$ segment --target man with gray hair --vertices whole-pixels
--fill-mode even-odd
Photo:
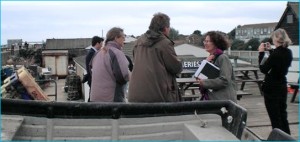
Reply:
[[[139,38],[134,46],[133,53],[133,59],[134,65],[129,87],[129,91],[128,102],[172,102],[179,101],[180,97],[178,92],[178,88],[176,80],[176,75],[182,71],[182,65],[177,56],[174,49],[174,42],[169,39],[170,25],[170,18],[166,14],[160,13],[156,13],[152,19],[148,31]]]

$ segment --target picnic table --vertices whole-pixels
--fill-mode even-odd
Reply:
[[[188,78],[176,78],[176,80],[178,84],[180,91],[181,96],[183,101],[187,100],[184,98],[194,99],[200,97],[200,95],[195,95],[194,89],[196,89],[194,86],[192,89],[192,94],[194,95],[188,95],[190,96],[185,95],[185,91],[189,89],[191,89],[192,86],[196,84],[198,84],[198,83],[195,78],[192,77]]]
[[[179,78],[183,78],[192,77],[192,75],[197,71],[193,69],[185,69],[183,70],[182,71],[178,76]]]
[[[181,96],[183,101],[188,100],[193,100],[197,98],[201,97],[201,94],[198,95],[193,92],[195,90],[193,89],[198,89],[199,85],[195,78],[176,78],[176,80],[178,84],[180,90]],[[250,95],[252,94],[239,90],[237,92],[236,90],[237,100],[239,100],[243,97],[242,96],[246,95]],[[185,95],[185,91],[189,89],[191,89],[193,93],[193,95]],[[197,87],[194,86],[196,85]]]
[[[246,83],[247,82],[252,82],[257,83],[258,86],[260,91],[261,95],[263,95],[262,88],[263,79],[259,79],[258,74],[259,68],[255,67],[235,67],[237,68],[233,68],[234,72],[238,75],[240,74],[243,76],[237,76],[238,79],[236,79],[237,82],[241,82],[242,83],[240,89],[241,90],[243,90]],[[252,72],[253,73],[255,78],[251,78],[249,75],[249,72]]]

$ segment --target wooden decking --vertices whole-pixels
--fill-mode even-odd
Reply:
[[[253,131],[261,136],[262,138],[267,139],[267,138],[271,131],[271,127],[270,122],[264,103],[264,99],[261,95],[256,83],[250,82],[245,85],[244,91],[251,93],[253,95],[249,95],[243,96],[243,98],[242,99],[238,101],[238,104],[247,109],[248,115],[247,122],[247,126]],[[288,105],[287,112],[288,110],[288,119],[290,124],[291,134],[294,138],[299,139],[299,103],[290,103],[290,100],[293,94],[289,94],[287,103]],[[61,80],[57,80],[58,92],[58,101],[66,101],[67,95],[66,93],[63,93],[62,87],[63,87],[65,83],[63,79],[59,79]],[[49,91],[52,92],[51,89],[53,90],[54,89],[50,88],[45,92]],[[54,100],[54,97],[48,97],[53,100]],[[298,96],[297,95],[296,100],[297,101],[298,100]],[[240,87],[240,84],[238,84],[238,87]],[[84,100],[79,100],[82,101]]]
[[[272,129],[270,121],[265,107],[264,100],[263,96],[261,96],[258,89],[256,84],[255,83],[251,84],[249,82],[250,86],[249,84],[245,89],[245,90],[254,94],[254,95],[245,96],[237,103],[247,109],[248,114],[247,121],[247,125],[251,130],[260,135],[264,138],[267,138]],[[299,103],[290,103],[290,100],[293,94],[289,94],[287,100],[288,108],[287,108],[289,124],[290,124],[291,134],[294,138],[299,139]],[[295,99],[298,100],[298,97]]]

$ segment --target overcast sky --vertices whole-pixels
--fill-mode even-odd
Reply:
[[[138,36],[144,33],[148,28],[151,19],[156,12],[162,12],[170,16],[171,20],[171,27],[175,28],[181,34],[188,35],[192,34],[194,30],[199,30],[203,33],[212,30],[218,30],[227,33],[239,25],[275,22],[278,22],[286,7],[287,1],[269,1],[265,2],[255,1],[236,1],[232,2],[226,1],[191,1],[187,2],[179,1],[164,2],[154,1],[128,1],[124,2],[94,1],[56,1],[52,2],[46,1],[42,2],[34,1],[19,1],[15,2],[9,1],[1,1],[1,43],[6,44],[8,39],[22,39],[29,42],[37,41],[38,42],[51,38],[89,38],[95,35],[102,36],[102,29],[104,37],[109,29],[116,26],[124,29],[125,34]]]

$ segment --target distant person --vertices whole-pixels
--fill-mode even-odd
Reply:
[[[290,134],[290,130],[289,125],[287,118],[287,110],[286,112],[287,106],[287,81],[286,76],[288,72],[288,68],[291,66],[292,58],[293,60],[292,51],[288,47],[291,43],[291,41],[285,30],[279,28],[273,32],[271,36],[275,49],[271,51],[271,47],[265,43],[261,43],[258,49],[259,53],[259,67],[261,72],[265,74],[264,82],[262,87],[264,96],[265,104],[270,120],[271,120],[272,128],[278,128],[287,133]],[[266,50],[268,50],[270,54],[266,61],[262,63]]]
[[[24,46],[27,51],[28,49],[29,45],[25,40]]]
[[[100,51],[96,53],[95,57],[92,60],[92,79],[90,99],[91,102],[124,102],[125,100],[124,88],[126,84],[129,79],[128,62],[124,53],[120,50],[124,45],[125,37],[123,29],[115,27],[108,31],[106,38],[105,45]]]
[[[169,38],[170,26],[170,18],[166,14],[160,13],[156,13],[152,19],[148,31],[139,38],[134,46],[133,53],[133,60],[134,64],[131,79],[129,85],[129,93],[128,102],[175,102],[180,101],[180,97],[176,80],[176,75],[182,71],[182,65],[180,60],[178,59],[174,49],[174,42]]]
[[[219,32],[213,31],[209,31],[204,35],[205,39],[203,42],[204,44],[205,49],[210,55],[205,59],[220,68],[220,76],[214,79],[201,79],[197,78],[197,80],[200,86],[200,91],[202,95],[202,99],[207,100],[231,100],[236,103],[237,102],[236,95],[236,90],[235,77],[233,71],[233,67],[230,60],[226,54],[223,54],[225,49],[226,50],[229,46],[228,39],[223,35]]]
[[[90,63],[96,52],[98,52],[98,50],[102,47],[104,39],[97,36],[94,36],[92,39],[92,46],[89,50],[86,56],[86,62],[85,60],[87,73],[84,77],[83,82],[84,84],[87,81],[90,88],[91,88],[91,76],[92,76],[91,72]]]

